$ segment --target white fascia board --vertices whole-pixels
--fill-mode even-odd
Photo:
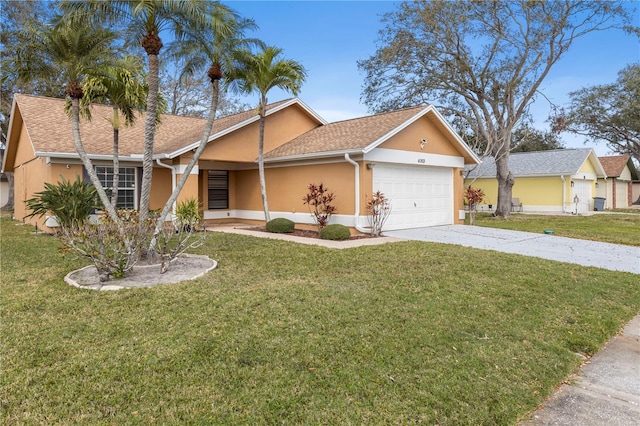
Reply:
[[[570,176],[572,180],[597,180],[598,176],[596,173],[578,173]]]
[[[280,111],[292,105],[297,104],[301,106],[306,112],[322,124],[325,125],[329,123],[305,104],[299,98],[294,98],[276,107],[269,109],[265,115],[268,116]],[[231,133],[252,123],[259,121],[260,118],[258,114],[246,120],[228,128],[209,136],[208,143],[212,142],[214,140]],[[167,154],[163,154],[165,158],[175,158],[191,150],[197,149],[201,141],[197,141],[181,149]]]
[[[298,98],[295,98],[277,108],[274,108],[274,110],[279,110],[286,106],[293,105],[291,104],[297,103],[313,117],[323,125],[329,124],[328,123],[328,122],[302,101]]]
[[[598,157],[593,149],[591,149],[588,158],[587,156],[587,161],[590,157],[595,159],[596,173],[599,177],[605,177],[606,173]]]
[[[464,168],[464,157],[435,154],[422,153],[410,151],[405,151],[380,148],[376,149],[364,155],[364,160],[383,163],[389,163],[413,165]]]
[[[62,152],[41,152],[39,151],[34,154],[39,157],[45,157],[59,159],[68,159],[79,160],[80,156],[75,152],[70,153]],[[97,154],[88,154],[89,159],[94,160],[100,160],[109,161],[113,160],[113,155]],[[139,157],[135,156],[118,156],[119,160],[140,163],[142,160],[142,156]]]
[[[430,111],[433,112],[448,130],[460,145],[471,157],[476,163],[476,164],[480,164],[482,161],[478,155],[474,152],[451,126],[449,123],[436,108],[430,106]]]
[[[567,173],[544,174],[519,175],[514,175],[514,178],[518,179],[519,178],[558,178],[562,176],[570,177],[575,178],[575,175],[571,177],[571,172],[565,172]],[[484,175],[480,176],[470,175],[465,179],[497,179],[495,175]],[[583,174],[580,175],[580,179]]]
[[[295,161],[317,159],[335,157],[344,157],[345,154],[351,154],[355,155],[362,154],[362,150],[340,150],[338,151],[330,151],[314,153],[303,154],[287,156],[265,159],[265,163],[273,163]]]
[[[186,164],[178,164],[180,165],[173,166],[176,172],[176,174],[184,174],[185,170],[186,170],[187,166]],[[199,173],[199,169],[198,165],[194,165],[190,173],[190,175],[198,175]]]

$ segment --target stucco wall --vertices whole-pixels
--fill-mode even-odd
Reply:
[[[241,162],[253,163],[258,155],[259,120],[255,122],[217,139],[209,144],[200,157],[200,161],[214,160],[218,161]],[[265,127],[264,149],[265,153],[318,126],[317,122],[296,106],[287,108],[267,116]]]
[[[437,127],[433,122],[427,119],[421,119],[401,131],[379,146],[381,148],[430,153],[443,155],[460,156],[460,153]],[[424,147],[420,149],[422,138],[426,141]]]
[[[265,170],[269,211],[295,212],[308,212],[308,207],[304,205],[302,199],[308,191],[307,187],[310,183],[323,184],[336,195],[334,204],[337,208],[339,214],[354,214],[355,209],[354,200],[355,187],[354,180],[354,166],[345,162],[340,163],[271,168]],[[229,206],[233,209],[259,211],[263,210],[257,170],[236,171],[233,189],[235,202]]]
[[[519,198],[525,212],[537,211],[544,212],[562,212],[563,183],[559,176],[557,177],[520,177],[516,178],[512,193],[512,198]],[[497,179],[489,178],[491,179],[478,179],[474,182],[470,179],[465,180],[465,186],[470,185],[475,188],[481,188],[485,193],[484,202],[482,206],[482,211],[488,211],[488,205],[492,203],[494,211],[497,204],[498,184]],[[565,202],[570,194],[570,179],[566,178],[565,187]]]

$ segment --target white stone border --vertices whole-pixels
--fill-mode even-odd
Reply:
[[[89,268],[95,268],[95,265],[89,265],[82,268],[70,272],[64,277],[64,281],[69,285],[78,288],[91,290],[106,291],[126,289],[137,288],[147,288],[147,287],[137,286],[131,286],[111,284],[99,284],[83,285],[79,283],[72,278],[72,275]],[[209,272],[216,269],[218,264],[217,261],[212,259],[205,255],[187,254],[183,254],[179,257],[203,258],[212,262],[212,266],[206,269],[202,272],[190,278],[178,282],[181,282],[194,280],[202,277]],[[160,264],[155,264],[153,265],[144,265],[134,266],[133,269],[152,268],[158,268]],[[173,284],[171,281],[166,283],[158,283],[157,285]],[[175,261],[177,259],[173,259],[171,262]],[[149,287],[153,287],[153,285],[149,286]]]

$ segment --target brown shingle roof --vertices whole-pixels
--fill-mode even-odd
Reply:
[[[623,155],[602,157],[598,157],[605,171],[606,177],[619,177],[622,173],[630,158],[631,157],[627,154]]]
[[[356,150],[363,149],[403,124],[425,109],[425,106],[419,106],[386,113],[327,124],[316,128],[265,154],[265,158],[289,157],[315,153]]]
[[[61,99],[15,94],[14,96],[36,152],[51,153],[76,153],[71,128],[71,122],[64,110],[65,101]],[[167,115],[163,115],[161,124],[156,128],[154,154],[172,153],[200,140],[206,123],[205,119]],[[91,106],[92,121],[81,119],[81,134],[86,151],[93,155],[112,155],[113,131],[109,120],[112,116],[112,107],[95,104]],[[139,116],[132,127],[121,127],[119,134],[119,147],[120,155],[143,154],[145,113]],[[248,111],[217,119],[214,123],[212,134],[225,130],[256,116],[256,110]],[[289,100],[285,100],[268,105],[271,109]]]

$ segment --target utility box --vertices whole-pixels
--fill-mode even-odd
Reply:
[[[593,198],[594,202],[594,211],[602,211],[604,210],[605,202],[606,198],[602,197],[595,197]]]

